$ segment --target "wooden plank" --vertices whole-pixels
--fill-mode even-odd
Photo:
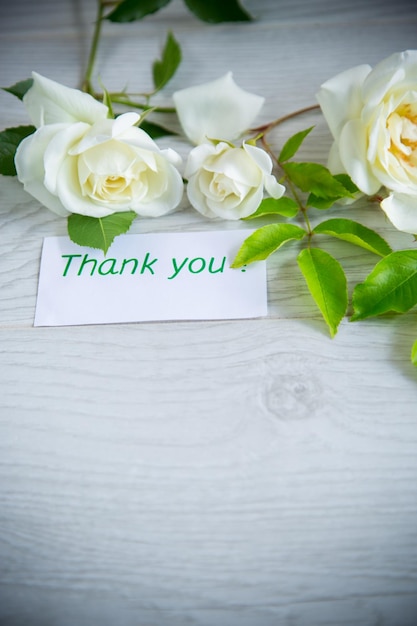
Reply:
[[[273,321],[205,324],[159,324],[2,333],[3,388],[0,450],[2,553],[1,617],[11,615],[19,625],[30,608],[63,624],[81,620],[94,624],[109,623],[116,617],[125,624],[177,622],[188,619],[198,624],[237,623],[272,625],[275,620],[298,624],[367,624],[376,613],[388,619],[400,610],[402,624],[411,626],[415,612],[416,506],[415,489],[417,433],[415,427],[416,374],[403,365],[413,323],[390,324],[385,343],[381,338],[382,320],[356,327],[354,335],[345,323],[335,341],[322,337],[318,322]],[[357,349],[362,343],[369,347],[365,353]]]

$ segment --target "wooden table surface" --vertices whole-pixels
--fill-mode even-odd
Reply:
[[[417,370],[409,362],[410,347],[417,336],[416,315],[354,323],[344,320],[335,339],[331,340],[288,249],[268,260],[269,317],[243,321],[154,323],[55,328],[33,328],[42,237],[66,234],[66,224],[24,192],[15,178],[0,178],[0,333],[0,625],[5,626],[411,626],[417,625]],[[393,52],[417,47],[417,5],[410,0],[350,0],[244,0],[244,6],[258,19],[252,23],[211,26],[196,20],[178,0],[140,24],[106,25],[96,71],[109,90],[149,88],[151,63],[159,54],[169,28],[182,46],[184,61],[159,100],[168,105],[174,90],[217,78],[231,69],[239,86],[267,98],[260,122],[314,103],[319,84],[338,72],[361,63],[375,64]],[[95,10],[94,0],[18,0],[0,5],[1,86],[27,78],[33,70],[73,87],[78,86],[86,58]],[[181,211],[163,218],[137,220],[131,232],[187,232],[251,226],[204,220],[184,202]],[[293,133],[315,123],[314,135],[303,146],[302,157],[325,162],[331,139],[323,119],[317,111],[289,123],[272,134],[276,146]],[[393,232],[378,208],[359,203],[348,215],[376,228],[396,248],[413,246],[411,236]],[[341,242],[327,246],[347,267],[353,285],[371,270],[371,256]],[[0,92],[1,128],[29,123],[22,105],[9,94]]]

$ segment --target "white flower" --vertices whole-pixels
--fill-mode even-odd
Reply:
[[[417,234],[417,50],[394,54],[373,68],[368,65],[361,65],[336,76],[322,85],[317,97],[335,141],[329,155],[329,168],[334,172],[346,171],[362,192],[368,195],[376,194],[382,186],[389,190],[389,196],[381,202],[381,206],[395,227],[406,232]]]
[[[190,202],[194,208],[207,217],[218,217],[234,220],[246,217],[253,213],[258,207],[263,198],[264,188],[273,198],[280,198],[286,189],[279,184],[271,173],[272,169],[272,161],[264,150],[245,143],[240,148],[234,147],[224,142],[220,142],[216,145],[210,144],[203,144],[194,148],[189,155],[185,170],[185,176],[188,180],[187,192]]]
[[[174,209],[180,202],[184,190],[181,176],[176,168],[180,162],[180,157],[172,150],[160,150],[148,134],[135,126],[140,119],[137,113],[126,113],[115,119],[107,119],[108,109],[86,94],[63,86],[34,74],[34,84],[25,97],[31,119],[39,127],[37,131],[23,140],[18,147],[15,158],[18,179],[23,183],[26,190],[49,209],[62,216],[75,213],[93,217],[104,217],[116,212],[132,210],[140,215],[151,216],[160,216]]]
[[[237,138],[248,129],[263,105],[264,98],[245,91],[236,85],[230,72],[224,76],[214,81],[175,92],[173,97],[179,119],[186,136],[195,144],[200,144],[211,139],[230,141]]]
[[[39,127],[45,124],[78,122],[80,121],[92,124],[101,119],[107,119],[109,112],[107,107],[88,94],[65,86],[40,75],[32,71],[33,82],[32,86],[24,96],[23,101],[33,125]]]

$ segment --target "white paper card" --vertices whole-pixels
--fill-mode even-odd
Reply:
[[[266,262],[261,261],[239,269],[231,269],[230,265],[243,241],[253,231],[243,230],[226,231],[127,235],[117,237],[105,257],[102,251],[77,246],[66,237],[45,237],[42,253],[34,326],[52,326],[172,320],[207,320],[249,318],[267,316]]]

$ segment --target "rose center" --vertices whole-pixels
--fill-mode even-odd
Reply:
[[[108,142],[105,146],[95,147],[81,154],[78,159],[78,173],[82,194],[98,202],[117,204],[123,206],[130,204],[133,198],[140,199],[148,193],[152,178],[152,172],[149,166],[154,162],[147,163],[133,150],[125,144],[113,142]]]
[[[213,198],[222,199],[233,197],[237,199],[241,199],[247,194],[247,186],[236,181],[220,173],[215,173],[212,178],[209,188],[210,194]]]
[[[96,173],[91,173],[88,177],[84,185],[84,192],[91,196],[104,201],[110,201],[124,196],[130,198],[132,194],[132,183],[141,184],[140,172],[128,172],[124,175],[116,174],[101,175]]]
[[[416,167],[417,165],[417,104],[413,103],[408,103],[400,106],[388,117],[387,126],[390,137],[390,151],[395,157],[406,165]]]

